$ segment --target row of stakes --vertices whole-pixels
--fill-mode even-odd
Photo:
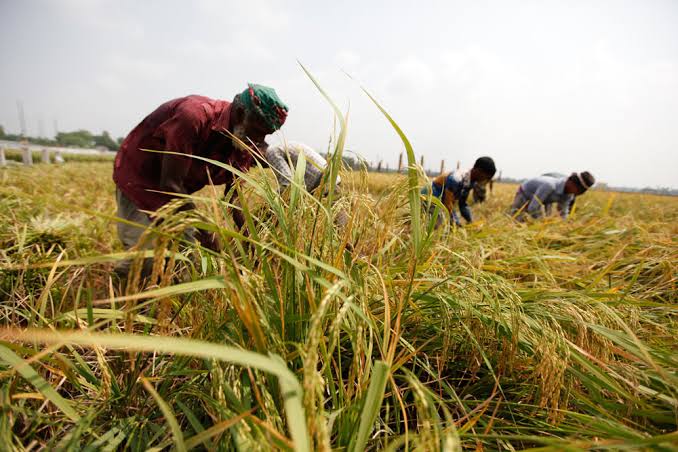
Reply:
[[[399,156],[398,167],[398,172],[402,172],[404,168],[403,163],[404,165],[403,153],[401,152]],[[439,174],[443,174],[445,171],[445,161],[443,158],[440,163],[440,167]],[[419,163],[420,167],[424,168],[424,156],[421,154]],[[380,161],[378,167],[378,171],[380,171],[382,166],[382,161]],[[457,162],[457,169],[461,168],[460,167],[460,162]]]
[[[50,155],[53,151],[54,155],[53,162],[58,164],[64,163],[64,159],[61,150],[52,151],[49,149],[43,148],[41,151],[41,162],[46,164],[53,163]],[[22,147],[22,165],[29,166],[33,165],[33,153],[31,149],[27,147]],[[6,149],[5,147],[0,146],[0,167],[3,167],[7,166]]]

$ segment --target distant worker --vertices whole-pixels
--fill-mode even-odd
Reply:
[[[279,191],[282,192],[292,183],[298,160],[300,155],[304,155],[305,161],[304,183],[307,191],[312,192],[320,185],[327,166],[327,161],[316,151],[312,148],[304,144],[296,142],[287,142],[268,147],[265,153],[266,162],[274,172],[278,181]],[[337,178],[337,185],[341,181],[339,175]]]
[[[526,212],[535,219],[551,214],[553,204],[557,204],[560,215],[564,220],[568,216],[575,197],[584,193],[595,184],[595,177],[589,172],[585,171],[580,173],[572,173],[569,177],[555,174],[539,176],[522,183],[516,194],[511,210],[511,215],[522,221]]]
[[[426,187],[420,192],[425,195],[430,194],[435,197],[440,199],[442,203],[446,208],[451,218],[455,225],[461,226],[461,222],[455,210],[455,204],[458,204],[461,215],[469,224],[473,221],[470,207],[468,205],[468,197],[471,191],[477,187],[484,187],[494,176],[496,172],[495,164],[492,158],[488,157],[481,157],[476,160],[473,168],[465,172],[456,171],[439,175],[432,180],[430,187]],[[438,219],[437,226],[440,224],[440,216]],[[435,207],[432,204],[431,213]]]
[[[201,160],[169,154],[147,152],[142,149],[174,152],[213,159],[230,165],[240,170],[248,170],[253,162],[253,156],[228,132],[247,145],[253,145],[262,151],[266,146],[265,137],[279,129],[286,120],[288,109],[272,88],[250,83],[247,89],[235,96],[232,102],[195,95],[174,99],[162,104],[130,132],[121,145],[116,157],[113,173],[116,190],[118,215],[121,219],[147,226],[151,224],[151,218],[144,211],[153,212],[178,196],[157,191],[190,195],[211,183],[225,186],[226,195],[235,179],[231,172]],[[120,239],[125,249],[135,247],[146,228],[119,222],[117,226]],[[203,246],[213,249],[220,247],[214,234],[198,231],[196,237]],[[116,266],[116,273],[126,277],[132,262],[126,261]],[[233,211],[235,222],[242,225],[241,212]],[[187,200],[180,210],[194,209],[194,204]],[[185,238],[192,240],[194,231],[188,230]],[[141,246],[146,249],[154,247],[151,243]],[[148,259],[144,264],[145,269],[149,264]]]

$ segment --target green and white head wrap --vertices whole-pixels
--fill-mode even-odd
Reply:
[[[257,115],[274,131],[278,130],[284,123],[287,116],[288,108],[278,96],[274,89],[266,86],[249,83],[248,88],[239,95],[239,100],[247,111]]]

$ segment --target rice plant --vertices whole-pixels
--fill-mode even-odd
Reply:
[[[121,252],[115,237],[115,209],[109,162],[73,162],[61,167],[8,168],[0,172],[0,406],[0,442],[7,450],[192,450],[498,450],[675,449],[678,442],[678,353],[675,337],[677,326],[678,198],[592,191],[580,200],[569,222],[554,219],[517,225],[505,213],[516,187],[498,183],[487,202],[474,208],[477,222],[462,229],[432,227],[419,207],[418,187],[426,182],[405,134],[378,103],[410,152],[407,175],[388,175],[346,171],[338,167],[350,121],[336,108],[340,129],[332,139],[331,168],[324,182],[329,189],[341,170],[342,192],[327,197],[304,190],[300,167],[289,192],[279,196],[266,169],[240,175],[233,206],[222,201],[212,186],[190,197],[199,209],[175,214],[170,204],[160,212],[153,272],[148,281],[133,277],[123,292],[110,274],[114,261],[139,254]],[[225,248],[218,253],[181,241],[187,224],[218,233]],[[230,209],[242,209],[247,225],[240,231],[230,221]],[[339,211],[350,212],[347,225],[334,224]]]

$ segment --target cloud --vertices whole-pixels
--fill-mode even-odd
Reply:
[[[116,2],[112,2],[105,0],[63,0],[49,4],[54,14],[61,17],[65,21],[73,26],[84,28],[86,33],[95,33],[99,35],[114,35],[119,42],[122,38],[134,40],[143,39],[146,35],[146,26],[140,19],[141,14],[128,14],[129,10],[122,7]]]
[[[162,80],[166,75],[174,69],[174,64],[166,60],[162,61],[153,59],[146,57],[142,58],[119,54],[109,56],[104,64],[104,70],[106,74],[118,75],[122,78],[127,78],[131,80],[150,81]]]
[[[92,88],[114,96],[127,95],[137,89],[142,89],[147,92],[151,86],[160,86],[162,81],[166,80],[168,75],[174,72],[174,64],[166,60],[159,60],[147,58],[135,57],[129,55],[113,54],[102,60],[97,73],[92,78]]]
[[[388,91],[393,94],[406,94],[421,93],[433,88],[436,80],[436,75],[430,64],[415,56],[409,56],[396,63],[386,80],[385,84]]]
[[[102,73],[95,78],[95,82],[97,86],[104,90],[108,92],[123,92],[125,85],[118,76],[111,73]]]
[[[233,27],[250,30],[254,32],[282,31],[290,25],[290,18],[283,3],[265,0],[250,0],[246,3],[226,2],[222,0],[198,0],[190,4],[197,9],[201,16],[206,18],[211,23],[219,26],[218,31],[226,31]]]
[[[250,32],[242,30],[233,32],[229,36],[227,40],[210,42],[200,39],[192,39],[178,44],[176,52],[187,58],[203,62],[218,62],[219,65],[236,63],[241,62],[256,62],[266,64],[270,64],[274,62],[276,57],[269,47],[260,42],[260,37],[254,35]]]
[[[497,87],[503,90],[517,85],[526,86],[528,78],[521,73],[518,63],[496,53],[477,46],[473,46],[454,51],[444,52],[441,56],[439,69],[445,80],[456,86],[474,90],[486,90],[487,86]]]
[[[342,69],[347,70],[353,69],[359,66],[361,60],[360,55],[353,51],[349,50],[341,50],[335,55],[334,59],[334,63]]]

